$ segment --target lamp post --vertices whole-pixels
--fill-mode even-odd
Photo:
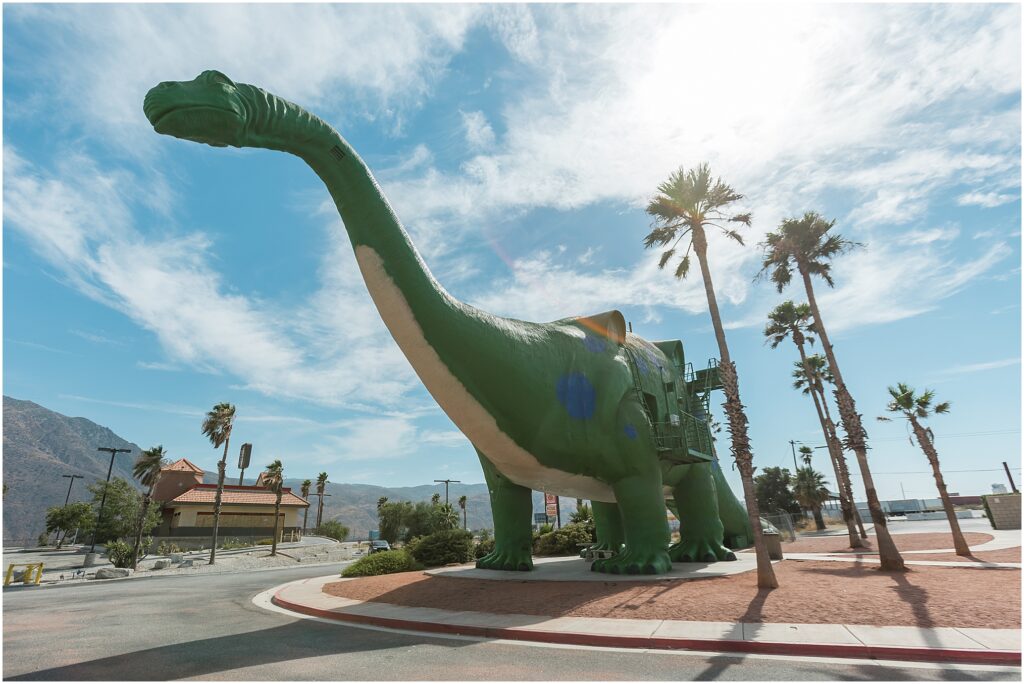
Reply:
[[[448,479],[440,480],[435,478],[434,483],[445,483],[445,501],[446,507],[449,503],[449,483],[461,483],[461,481]]]
[[[102,518],[102,514],[104,509],[114,458],[117,453],[130,453],[132,449],[122,449],[106,447],[101,447],[96,450],[111,453],[111,459],[106,479],[106,484],[103,491],[100,508],[98,512],[96,527],[93,534],[91,546],[89,553],[91,554],[95,552],[96,539]]]
[[[75,475],[62,475],[63,478],[70,478],[69,487],[65,502],[65,506],[67,506],[69,502],[71,490],[75,479],[84,479],[84,477],[79,475]]]

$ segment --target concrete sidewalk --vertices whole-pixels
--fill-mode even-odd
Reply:
[[[702,622],[545,616],[517,614],[498,614],[409,607],[330,596],[321,590],[325,584],[342,580],[335,575],[288,583],[273,590],[273,604],[291,611],[327,619],[413,631],[564,644],[651,649],[671,649],[787,655],[1020,665],[1021,629],[882,627],[865,625]]]

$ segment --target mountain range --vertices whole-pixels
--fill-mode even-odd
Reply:
[[[89,500],[86,486],[105,479],[110,462],[109,453],[97,452],[97,447],[130,448],[132,454],[119,454],[115,459],[111,477],[122,477],[132,482],[131,466],[141,449],[135,444],[85,418],[65,416],[32,402],[3,396],[3,483],[7,489],[3,497],[3,542],[5,546],[33,543],[45,527],[45,510],[50,507],[63,504],[68,491],[69,479],[61,475],[82,475],[72,486],[70,501]],[[350,529],[350,538],[365,539],[377,526],[376,505],[381,496],[390,501],[428,501],[435,492],[444,497],[444,485],[438,484],[398,487],[328,482],[324,499],[323,520],[338,520]],[[466,518],[469,529],[493,528],[487,484],[452,483],[449,488],[450,503],[457,508],[459,496],[467,496]],[[575,499],[561,498],[561,516],[564,524],[575,507]],[[304,478],[285,478],[285,485],[298,494]],[[309,526],[314,525],[318,497],[310,495]],[[543,512],[543,493],[534,492],[534,512]],[[216,483],[216,472],[206,472],[203,481]],[[251,485],[255,480],[255,473],[245,481]]]

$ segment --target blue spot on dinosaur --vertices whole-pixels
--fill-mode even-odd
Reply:
[[[586,333],[583,342],[584,345],[587,350],[594,353],[600,353],[606,351],[607,345],[603,339],[591,334]]]
[[[583,373],[574,372],[563,375],[558,381],[556,387],[557,397],[560,403],[564,406],[571,417],[577,419],[589,419],[594,415],[596,408],[596,389]]]
[[[637,431],[634,425],[630,423],[627,423],[624,428],[624,432],[629,439],[634,440],[637,438]]]

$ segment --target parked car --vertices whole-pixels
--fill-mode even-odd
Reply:
[[[390,543],[386,540],[372,540],[370,548],[369,553],[373,553],[383,551],[387,551],[391,550]]]

